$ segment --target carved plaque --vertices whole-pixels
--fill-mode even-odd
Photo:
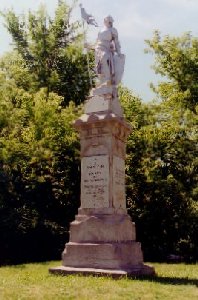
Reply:
[[[105,208],[109,207],[109,156],[105,155],[97,156],[83,157],[81,161],[81,208]]]
[[[124,160],[118,157],[114,156],[113,159],[113,206],[116,208],[126,208],[125,188],[125,164]]]

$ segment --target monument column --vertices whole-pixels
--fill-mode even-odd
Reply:
[[[129,276],[148,275],[152,275],[155,273],[152,267],[144,265],[143,260],[143,256],[140,243],[136,241],[136,236],[135,225],[127,214],[125,190],[125,162],[126,144],[127,138],[131,131],[131,128],[124,118],[117,94],[117,86],[121,79],[124,67],[124,55],[120,54],[120,48],[116,29],[112,27],[112,17],[109,16],[105,18],[105,28],[99,35],[96,50],[96,56],[99,55],[99,65],[96,65],[100,71],[98,84],[91,94],[84,107],[84,114],[76,121],[74,125],[80,136],[81,152],[81,205],[75,219],[70,225],[70,240],[65,246],[62,256],[62,266],[56,268],[50,269],[50,272],[57,274],[90,274],[120,276],[125,275]],[[104,54],[103,40],[104,38],[105,48],[108,44],[106,39],[109,38],[109,49],[112,48],[112,41],[114,41],[115,55],[109,52]],[[109,71],[105,69],[109,65]],[[114,64],[112,69],[111,63]]]

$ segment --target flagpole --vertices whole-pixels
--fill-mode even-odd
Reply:
[[[83,19],[82,20],[83,25],[84,37],[84,49],[86,49],[86,53],[87,65],[88,72],[90,84],[90,85],[92,89],[92,81],[90,69],[90,64],[88,52],[88,48],[85,47],[86,43],[87,45],[86,38],[85,23]]]
[[[86,49],[87,66],[88,70],[89,77],[91,88],[93,84],[90,68],[90,62],[88,52],[89,46],[88,48],[88,43],[86,41],[86,34],[87,28],[85,31],[85,22],[90,25],[95,25],[93,26],[98,27],[98,25],[94,17],[90,14],[88,14],[82,5],[81,3],[80,5],[82,22],[83,23],[84,39],[84,49]]]

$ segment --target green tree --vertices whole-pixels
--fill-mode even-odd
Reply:
[[[72,103],[66,108],[61,108],[62,97],[52,93],[46,96],[46,91],[42,89],[36,93],[30,93],[16,87],[16,83],[1,76],[0,91],[0,204],[0,221],[1,243],[0,264],[11,263],[33,260],[43,260],[57,257],[58,258],[68,237],[68,230],[69,222],[73,219],[79,205],[80,181],[79,158],[79,144],[77,140],[77,136],[72,127],[72,121],[76,119],[81,110]]]
[[[165,259],[171,253],[183,256],[187,260],[196,260],[198,251],[197,235],[198,231],[197,223],[198,217],[197,188],[197,99],[198,92],[197,79],[197,39],[188,34],[177,38],[166,37],[162,39],[157,31],[152,39],[146,42],[150,48],[146,50],[155,55],[155,71],[167,79],[154,88],[160,101],[152,104],[141,105],[141,119],[135,118],[133,113],[137,109],[132,104],[135,98],[128,93],[128,100],[123,102],[127,116],[133,127],[133,131],[129,138],[127,149],[127,162],[126,166],[127,176],[127,201],[129,212],[136,223],[138,238],[142,243],[146,259],[159,260]]]
[[[196,111],[196,107],[198,102],[198,38],[194,37],[189,33],[187,33],[180,37],[172,37],[168,35],[163,38],[160,35],[159,31],[156,31],[153,38],[150,40],[146,40],[148,47],[145,52],[155,54],[155,63],[153,67],[156,73],[160,74],[161,76],[165,77],[165,82],[161,82],[157,87],[154,87],[154,91],[158,94],[160,99],[171,102],[173,106],[180,102],[184,108],[188,108],[191,110]]]
[[[55,13],[54,20],[49,16],[45,7],[41,5],[37,12],[33,12],[29,11],[28,15],[17,16],[12,9],[2,14],[5,21],[5,25],[12,38],[14,46],[18,54],[14,53],[14,57],[12,61],[12,52],[6,61],[3,56],[0,65],[1,69],[6,71],[10,78],[16,79],[17,83],[25,88],[29,91],[30,85],[32,90],[37,91],[43,87],[47,89],[47,93],[51,92],[55,92],[64,97],[62,105],[67,105],[72,100],[77,104],[83,102],[89,92],[90,86],[90,82],[87,65],[87,57],[83,54],[81,45],[82,39],[81,27],[78,21],[72,22],[71,17],[73,6],[69,6],[63,1],[59,1]],[[29,84],[25,87],[25,82],[19,83],[19,73],[29,73],[26,83],[29,78]],[[90,58],[92,61],[92,54]],[[11,64],[11,71],[9,70]]]
[[[9,11],[3,14],[6,22],[6,27],[12,36],[15,47],[13,51],[4,55],[0,61],[0,223],[1,243],[0,264],[20,262],[34,260],[44,260],[59,257],[65,242],[68,238],[68,230],[69,222],[73,219],[79,205],[80,191],[79,143],[75,132],[72,127],[72,121],[78,117],[82,109],[80,105],[75,105],[84,101],[89,90],[90,84],[87,68],[87,57],[82,53],[80,27],[78,22],[71,23],[71,15],[72,9],[62,1],[59,1],[53,21],[48,15],[45,8],[41,7],[36,13],[29,12],[28,16],[17,17],[13,11]]]
[[[129,212],[136,223],[137,227],[138,238],[141,240],[146,258],[150,260],[164,260],[170,254],[177,254],[183,256],[186,260],[197,259],[197,220],[198,216],[197,211],[196,189],[197,183],[197,159],[196,150],[197,138],[194,133],[195,119],[193,113],[189,111],[186,116],[189,122],[185,126],[179,124],[176,113],[166,115],[164,105],[160,104],[149,107],[145,110],[147,121],[142,127],[134,130],[129,139],[127,147],[127,203],[129,208]]]

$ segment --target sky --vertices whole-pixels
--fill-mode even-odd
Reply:
[[[114,19],[114,27],[118,30],[122,51],[126,56],[126,60],[125,71],[123,79],[123,84],[133,91],[137,95],[141,97],[143,101],[149,101],[153,99],[155,95],[151,91],[149,86],[151,82],[156,83],[162,79],[155,74],[151,67],[154,59],[152,55],[143,53],[146,46],[145,39],[151,39],[153,35],[154,30],[159,30],[162,36],[166,35],[175,36],[179,36],[186,32],[190,31],[194,37],[198,37],[198,23],[197,19],[198,13],[198,0],[108,0],[83,0],[78,3],[82,3],[87,12],[93,15],[102,28],[104,16],[111,14]],[[0,12],[12,7],[17,14],[26,13],[30,9],[34,11],[38,8],[41,3],[46,4],[49,14],[53,15],[54,10],[59,0],[0,0]],[[10,47],[11,40],[6,30],[3,25],[3,19],[0,17],[0,55],[12,48]],[[99,29],[89,25],[88,34],[88,41],[93,42],[96,40]],[[80,10],[78,4],[74,10],[73,19],[80,19]],[[67,4],[71,4],[71,0],[67,0]]]

